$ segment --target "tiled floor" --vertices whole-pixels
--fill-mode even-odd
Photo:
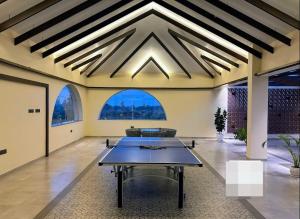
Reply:
[[[278,219],[283,219],[287,218],[292,219],[299,219],[299,179],[292,178],[289,174],[289,170],[290,162],[287,161],[271,154],[268,154],[268,160],[264,162],[264,196],[257,198],[250,198],[248,201],[263,215],[267,218]],[[225,143],[217,143],[216,141],[202,140],[198,140],[197,152],[221,175],[225,178],[225,165],[227,160],[244,160],[246,148],[245,145],[237,144],[232,140],[225,140]],[[276,141],[276,146],[270,147],[273,154],[277,149],[282,157],[289,159],[285,150],[281,150]]]
[[[33,218],[44,208],[86,168],[101,152],[105,146],[102,144],[103,140],[99,138],[85,138],[51,154],[49,158],[42,158],[20,168],[6,175],[0,177],[0,219],[29,219]]]
[[[46,219],[65,218],[63,219],[84,218],[94,219],[129,218],[140,218],[147,219],[154,218],[161,219],[165,218],[212,219],[226,219],[239,218],[250,219],[255,218],[252,214],[240,201],[235,198],[229,198],[225,196],[224,184],[206,167],[190,167],[185,168],[185,187],[186,199],[183,210],[177,209],[177,183],[165,178],[144,176],[160,173],[162,175],[166,172],[166,168],[140,168],[134,167],[132,173],[142,176],[134,178],[124,183],[124,203],[122,209],[117,208],[116,201],[116,178],[110,173],[111,167],[99,167],[95,164],[88,172],[46,217]]]
[[[69,185],[92,162],[100,154],[104,147],[104,138],[85,138],[77,142],[54,153],[47,159],[43,158],[36,161],[7,175],[0,177],[0,218],[10,219],[11,218],[32,218],[36,215],[46,206],[52,201],[56,201],[55,197]],[[264,197],[260,198],[250,198],[249,202],[267,218],[284,218],[293,219],[299,218],[299,179],[295,179],[289,176],[289,162],[269,154],[268,162],[265,162],[264,187]],[[245,155],[245,146],[235,144],[231,141],[221,144],[215,141],[198,139],[197,152],[223,177],[225,173],[225,164],[227,160],[236,159],[244,159]],[[89,170],[75,186],[79,185],[84,178],[89,176]],[[209,171],[203,169],[209,177],[215,176]],[[214,202],[205,202],[214,205]],[[110,174],[107,178],[111,178]]]

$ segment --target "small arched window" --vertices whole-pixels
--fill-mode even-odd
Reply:
[[[112,96],[107,100],[102,109],[99,116],[99,120],[166,120],[165,112],[162,106],[158,100],[154,97],[148,93],[142,90],[132,89],[128,89],[130,90],[125,90],[117,93]]]
[[[64,125],[65,124],[74,122],[82,120],[82,109],[81,102],[79,94],[77,90],[74,86],[70,85],[66,85],[60,92],[56,100],[52,117],[52,126]]]

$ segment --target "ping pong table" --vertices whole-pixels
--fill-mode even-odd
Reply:
[[[113,166],[114,172],[117,179],[118,207],[121,208],[123,204],[123,184],[126,180],[128,176],[128,170],[133,169],[137,166],[149,166],[166,167],[168,171],[172,171],[172,179],[175,179],[178,183],[178,208],[183,208],[184,193],[183,189],[184,171],[184,166],[196,166],[201,167],[202,163],[193,152],[191,149],[194,147],[194,140],[192,146],[186,146],[179,138],[144,137],[122,137],[116,144],[110,147],[108,139],[107,142],[107,147],[109,148],[100,159],[99,166],[106,165]]]

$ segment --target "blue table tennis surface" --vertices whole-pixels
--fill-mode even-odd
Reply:
[[[183,166],[202,166],[201,162],[192,151],[185,146],[178,138],[171,138],[149,137],[124,137],[118,141],[117,144],[102,157],[99,162],[99,165],[163,165],[170,166],[174,165]],[[140,146],[147,146],[164,147],[161,149],[154,150],[141,148]]]

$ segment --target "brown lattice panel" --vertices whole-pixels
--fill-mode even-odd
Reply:
[[[300,89],[286,89],[278,88],[274,89],[270,88],[269,91],[269,98],[268,130],[269,134],[289,133],[290,134],[296,133],[300,133]],[[233,133],[235,129],[239,128],[246,127],[247,121],[247,88],[228,88],[228,118],[227,129],[229,133]]]

